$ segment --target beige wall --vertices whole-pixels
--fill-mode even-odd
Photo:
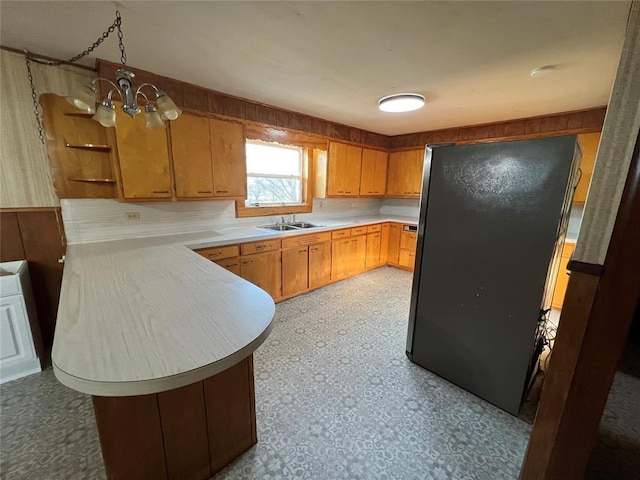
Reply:
[[[579,261],[600,265],[604,263],[630,164],[633,151],[640,127],[640,2],[635,1],[632,5],[623,49],[603,128],[601,139],[587,199],[581,228],[573,259]]]
[[[25,63],[24,55],[0,49],[0,207],[27,207],[58,206],[59,202],[53,187],[45,147],[39,140]],[[93,72],[71,66],[54,67],[32,63],[32,70],[38,94],[49,93],[68,95],[81,83],[96,76]]]

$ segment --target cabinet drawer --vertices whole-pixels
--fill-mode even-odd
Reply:
[[[338,239],[345,238],[350,236],[350,229],[340,229],[342,230],[337,230],[332,232],[332,239]]]
[[[282,248],[287,248],[299,246],[303,246],[320,243],[329,242],[332,237],[331,232],[323,232],[321,233],[308,235],[304,235],[282,239]]]
[[[400,248],[402,249],[415,250],[417,245],[417,233],[413,232],[409,232],[403,231],[401,234]]]
[[[231,245],[233,246],[228,246],[212,248],[197,250],[197,253],[213,261],[225,259],[233,257],[237,257],[239,254],[239,249],[237,245]]]
[[[378,225],[369,225],[367,228],[367,233],[371,233],[380,232],[381,230],[381,224],[376,224]]]
[[[245,244],[241,244],[241,254],[244,255],[266,252],[280,249],[280,240],[269,240],[267,241],[257,242]]]
[[[361,226],[363,227],[359,227],[351,228],[350,232],[351,236],[353,236],[362,235],[367,233],[367,227],[365,226]]]
[[[399,260],[399,264],[406,267],[413,268],[415,263],[415,254],[413,251],[407,250],[402,250],[400,251]]]

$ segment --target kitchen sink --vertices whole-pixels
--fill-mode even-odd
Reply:
[[[294,226],[290,225],[276,224],[272,225],[259,226],[258,228],[266,229],[270,230],[279,231],[283,231],[298,230],[298,228]]]
[[[293,231],[302,229],[315,228],[320,227],[320,225],[313,224],[308,222],[296,222],[289,224],[276,224],[260,226],[258,228],[271,230],[278,231]]]

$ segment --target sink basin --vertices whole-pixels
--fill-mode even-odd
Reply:
[[[302,229],[315,228],[320,227],[320,225],[313,224],[308,222],[296,222],[291,224],[276,224],[260,226],[258,228],[271,230],[278,231],[289,231]]]
[[[284,231],[297,230],[299,229],[294,226],[288,225],[282,225],[279,224],[275,225],[268,225],[257,227],[259,228],[277,231]]]
[[[306,222],[296,222],[290,225],[298,228],[306,229],[307,228],[315,228],[320,226],[318,225]]]

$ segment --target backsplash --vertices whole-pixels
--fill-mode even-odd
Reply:
[[[219,228],[233,226],[248,226],[268,224],[280,220],[280,216],[246,218],[236,219],[234,201],[169,202],[130,203],[120,203],[112,199],[62,199],[61,204],[66,236],[69,244],[93,242],[139,237],[212,230]],[[313,199],[313,213],[296,215],[297,219],[310,221],[325,218],[337,218],[355,215],[364,215],[379,214],[381,205],[381,199]],[[139,213],[139,219],[126,219],[130,213]]]
[[[415,218],[416,220],[419,216],[420,204],[420,199],[407,199],[383,198],[381,203],[380,214],[385,215],[397,215]]]

